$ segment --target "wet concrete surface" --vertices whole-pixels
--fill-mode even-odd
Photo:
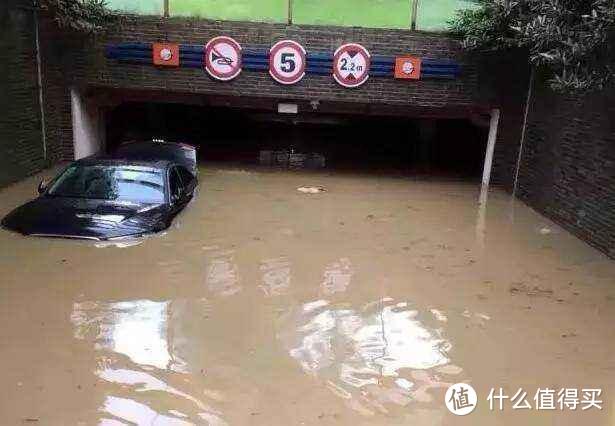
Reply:
[[[59,425],[121,424],[388,425],[543,425],[613,425],[615,378],[615,263],[523,205],[512,206],[506,193],[493,190],[483,220],[477,210],[477,186],[469,183],[368,175],[277,171],[203,165],[199,194],[167,233],[122,245],[25,237],[4,231],[0,232],[0,348],[1,372],[0,423]],[[510,396],[523,387],[531,404],[537,388],[602,388],[603,410],[550,411],[518,410],[491,411],[486,399],[490,389],[502,387]],[[476,411],[460,418],[448,412],[443,401],[447,386],[460,381],[472,384],[480,397]],[[0,191],[0,215],[35,195],[39,175]],[[298,186],[323,186],[327,192],[300,193]]]

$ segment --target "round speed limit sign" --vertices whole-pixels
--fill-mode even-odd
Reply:
[[[334,52],[333,65],[333,78],[341,85],[347,87],[357,87],[363,84],[369,78],[370,59],[370,55],[366,48],[359,44],[350,43],[341,46]]]
[[[288,85],[297,83],[304,77],[306,66],[306,50],[298,43],[291,40],[283,40],[273,45],[270,50],[269,55],[269,72],[273,79],[282,84]]]

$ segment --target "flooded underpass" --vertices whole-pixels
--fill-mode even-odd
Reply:
[[[369,173],[294,171],[202,164],[199,194],[166,233],[130,243],[99,243],[27,237],[0,231],[0,322],[3,397],[0,402],[2,424],[86,425],[145,424],[162,425],[215,424],[310,425],[314,424],[511,425],[613,425],[615,378],[615,263],[520,203],[512,205],[508,194],[493,189],[483,220],[477,208],[478,190],[476,182]],[[476,411],[462,418],[449,413],[443,401],[447,387],[458,382],[470,383],[479,395]],[[557,392],[562,388],[601,389],[602,409],[559,409]],[[0,191],[0,215],[34,196],[39,175]],[[537,389],[554,389],[556,410],[512,409],[509,400],[522,388],[533,408]],[[486,400],[491,388],[507,393],[502,412]],[[313,194],[296,191],[302,186],[322,186],[326,191]]]

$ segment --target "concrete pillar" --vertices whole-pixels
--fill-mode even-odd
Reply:
[[[71,88],[71,107],[73,134],[74,151],[75,159],[79,159],[102,152],[104,147],[104,122],[100,108],[94,104],[87,102],[77,89]]]
[[[492,109],[491,114],[490,127],[485,157],[482,182],[478,209],[476,229],[476,236],[480,247],[484,247],[484,243],[486,227],[486,217],[488,193],[491,175],[493,158],[499,123],[500,115],[500,109]]]
[[[487,147],[485,155],[484,167],[483,171],[482,186],[487,190],[489,186],[492,168],[492,164],[499,123],[500,115],[500,109],[493,109],[491,112],[490,128],[489,133]]]

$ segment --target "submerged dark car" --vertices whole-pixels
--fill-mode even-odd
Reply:
[[[135,155],[126,154],[82,159],[71,164],[48,184],[42,182],[39,186],[39,197],[15,209],[2,220],[2,226],[25,235],[103,240],[109,240],[141,236],[161,231],[169,227],[173,219],[191,199],[197,185],[196,164],[193,148],[177,144],[165,144],[164,149],[175,152],[175,157],[152,152],[152,142],[141,144],[146,148],[145,152],[139,150],[139,143],[130,144],[130,149]],[[155,156],[167,158],[154,160]]]

